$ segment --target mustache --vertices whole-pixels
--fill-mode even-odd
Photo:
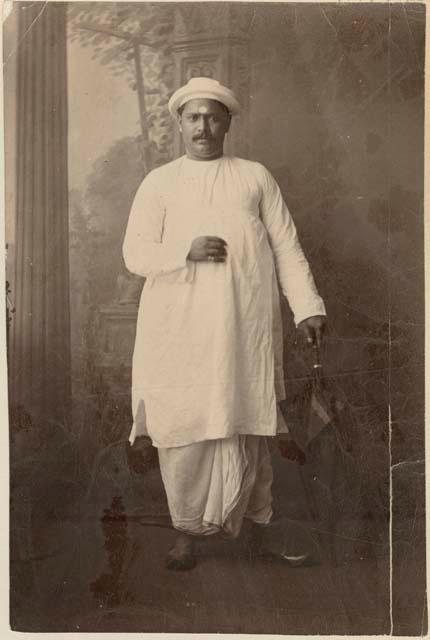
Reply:
[[[193,136],[192,140],[194,141],[203,140],[213,140],[213,137],[210,135],[205,134],[201,134],[199,135]]]

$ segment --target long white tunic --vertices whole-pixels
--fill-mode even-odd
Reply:
[[[124,260],[129,271],[147,278],[140,301],[132,373],[132,399],[134,422],[130,440],[140,435],[149,435],[156,447],[177,447],[205,440],[230,437],[236,434],[275,435],[278,428],[277,402],[284,398],[282,331],[279,301],[278,282],[292,309],[296,324],[307,317],[325,314],[324,304],[317,292],[312,275],[299,243],[293,221],[275,180],[261,164],[237,158],[224,156],[213,161],[195,161],[184,156],[151,172],[143,181],[134,199],[123,247]],[[193,238],[204,235],[223,237],[227,243],[226,263],[192,262],[187,257]]]

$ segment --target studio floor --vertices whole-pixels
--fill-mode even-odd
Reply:
[[[19,631],[146,632],[317,634],[383,634],[389,632],[389,593],[387,577],[390,569],[387,559],[359,559],[337,567],[322,563],[311,566],[291,568],[284,562],[249,557],[241,547],[241,541],[230,543],[223,541],[202,544],[197,568],[190,572],[174,573],[164,567],[165,555],[175,535],[171,530],[140,525],[136,522],[127,526],[127,548],[120,582],[113,587],[107,578],[109,569],[101,554],[100,535],[94,531],[95,523],[64,523],[50,530],[50,536],[56,540],[57,547],[50,557],[35,558],[31,564],[28,591],[21,601],[15,603],[13,627]],[[120,524],[116,535],[121,539]],[[103,580],[108,588],[103,591]]]
[[[266,543],[269,550],[295,556],[308,551],[307,566],[291,567],[287,561],[254,554],[250,540],[249,524],[245,523],[240,537],[233,541],[217,536],[198,541],[198,566],[190,572],[171,572],[165,568],[165,557],[174,539],[159,469],[129,466],[125,444],[106,447],[96,459],[91,476],[79,483],[79,457],[72,458],[68,468],[64,456],[70,454],[70,447],[48,440],[56,456],[50,454],[47,447],[34,447],[28,457],[16,455],[11,487],[11,628],[23,632],[153,632],[282,634],[287,635],[332,634],[376,635],[387,634],[420,636],[426,633],[426,603],[423,597],[425,582],[425,520],[422,511],[395,518],[391,549],[389,543],[389,522],[383,512],[378,519],[376,507],[359,517],[352,493],[340,508],[325,493],[324,477],[312,474],[307,478],[297,465],[285,461],[279,454],[273,455],[274,477],[273,493],[276,518]],[[336,520],[325,517],[330,506],[336,506]],[[317,507],[310,508],[310,495],[318,496]],[[390,603],[390,565],[394,584]],[[408,488],[417,474],[406,477]],[[403,515],[408,509],[398,501]],[[308,489],[317,483],[320,491]],[[29,447],[28,437],[22,441]]]
[[[33,510],[30,523],[25,520],[25,499],[23,494],[15,519],[11,575],[11,625],[14,630],[32,632],[148,632],[306,634],[332,634],[377,635],[390,633],[390,556],[388,546],[362,541],[363,525],[359,522],[345,522],[335,536],[324,533],[324,525],[302,521],[294,530],[294,521],[283,519],[289,545],[309,544],[297,531],[310,532],[309,540],[318,538],[320,558],[316,552],[308,566],[291,567],[285,560],[256,557],[249,552],[249,535],[246,525],[240,538],[234,541],[211,537],[199,543],[199,562],[194,571],[179,573],[165,569],[165,556],[174,539],[175,532],[167,526],[153,526],[154,522],[168,523],[159,476],[155,470],[146,479],[147,508],[156,516],[153,522],[132,508],[140,501],[139,494],[122,488],[122,498],[100,490],[106,483],[97,485],[83,509],[83,502],[64,504],[47,517],[42,504]],[[404,523],[403,543],[392,548],[402,573],[395,595],[395,635],[421,635],[426,630],[425,603],[416,600],[412,587],[425,568],[424,554],[411,553],[410,539],[424,547],[424,523],[423,518]],[[121,494],[117,486],[110,486],[114,493]]]

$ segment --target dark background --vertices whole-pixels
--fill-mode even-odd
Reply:
[[[390,633],[418,635],[426,632],[424,506],[424,345],[423,164],[425,6],[417,4],[221,4],[37,3],[20,3],[5,22],[6,219],[8,240],[10,405],[11,442],[12,626],[21,631],[101,630],[299,633]],[[212,75],[235,89],[246,109],[233,125],[228,151],[264,163],[279,181],[328,310],[330,329],[323,352],[326,376],[345,406],[340,420],[341,448],[334,428],[325,433],[301,470],[274,452],[276,507],[282,515],[320,533],[324,557],[317,566],[297,569],[245,562],[241,543],[208,556],[191,577],[167,575],[162,562],[173,532],[141,523],[163,525],[167,512],[158,470],[129,460],[125,443],[130,429],[130,362],[140,280],[127,275],[121,257],[122,239],[133,194],[146,171],[177,156],[181,146],[167,111],[168,96],[192,75]],[[294,345],[294,329],[285,304],[285,361],[289,400],[302,390],[309,372],[309,356]],[[391,617],[390,612],[390,558],[393,562]]]

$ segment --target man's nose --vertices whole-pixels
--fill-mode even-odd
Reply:
[[[202,132],[206,132],[209,131],[209,122],[208,118],[207,118],[202,115],[198,120],[198,130]]]

